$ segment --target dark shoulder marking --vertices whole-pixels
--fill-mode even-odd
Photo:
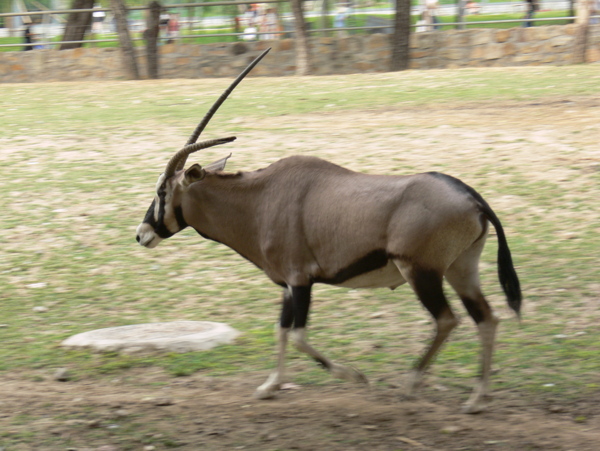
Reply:
[[[347,266],[339,271],[332,277],[322,278],[324,277],[317,277],[313,278],[313,282],[337,285],[363,274],[379,269],[387,265],[389,258],[389,256],[385,250],[381,249],[371,252]]]

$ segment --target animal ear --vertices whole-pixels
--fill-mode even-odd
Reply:
[[[206,171],[220,171],[224,170],[227,161],[231,156],[231,152],[228,156],[219,160],[209,164],[209,165],[205,166]]]
[[[205,169],[204,169],[198,164],[194,164],[185,171],[184,178],[182,182],[183,186],[188,186],[193,183],[201,180],[205,177],[206,173]]]

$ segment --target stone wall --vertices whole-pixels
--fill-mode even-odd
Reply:
[[[577,29],[575,25],[501,29],[475,29],[414,33],[411,38],[411,68],[418,69],[527,65],[561,65],[573,63]],[[295,74],[295,57],[294,42],[291,38],[273,41],[243,42],[199,45],[195,44],[168,44],[160,47],[160,78],[189,78],[234,77],[261,51],[269,46],[273,47],[271,53],[253,71],[254,76],[285,76]],[[31,82],[124,79],[120,50],[116,48],[83,48],[70,50],[43,50],[8,52],[0,52],[0,82]],[[382,33],[364,36],[334,37],[311,37],[315,75],[321,75],[387,71],[390,57],[390,36]],[[600,25],[592,25],[590,29],[585,62],[600,62]],[[141,74],[146,74],[144,49],[139,47],[137,56]]]

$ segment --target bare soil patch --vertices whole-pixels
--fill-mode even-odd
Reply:
[[[600,397],[556,405],[549,399],[540,399],[533,403],[516,393],[498,392],[490,410],[475,416],[459,414],[458,407],[465,396],[439,386],[424,386],[417,400],[403,401],[395,384],[379,384],[366,388],[347,383],[333,383],[325,387],[293,387],[282,392],[276,400],[256,401],[250,395],[265,375],[253,373],[241,378],[208,378],[200,375],[176,379],[155,370],[145,371],[137,370],[112,380],[68,382],[49,381],[27,382],[19,375],[6,376],[0,385],[0,429],[6,434],[29,433],[37,436],[54,437],[57,446],[43,449],[93,449],[102,450],[179,448],[194,450],[224,450],[237,449],[260,450],[414,450],[563,450],[592,451],[598,448],[600,421],[596,411]],[[10,449],[41,449],[34,447],[18,447]],[[19,425],[10,419],[23,419]]]

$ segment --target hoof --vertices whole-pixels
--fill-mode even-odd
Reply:
[[[462,406],[461,411],[461,413],[466,414],[477,414],[482,412],[487,409],[487,405],[488,404],[480,402],[482,403],[473,403],[475,404],[466,403]]]
[[[463,405],[460,412],[467,414],[476,414],[486,410],[488,406],[488,402],[491,398],[491,394],[488,392],[487,388],[483,385],[476,386],[471,395],[464,405]]]
[[[282,381],[281,372],[277,371],[272,372],[264,383],[255,390],[253,397],[256,399],[271,399],[275,397],[278,390],[280,390]]]
[[[405,382],[405,387],[403,391],[403,398],[407,400],[415,399],[415,393],[422,383],[422,373],[417,371],[411,371],[407,376]]]
[[[480,393],[476,393],[461,407],[461,413],[468,414],[476,414],[482,412],[488,408],[488,402],[490,398],[488,395],[481,395]]]
[[[337,364],[333,364],[331,370],[331,375],[336,378],[349,381],[354,382],[365,384],[369,384],[368,380],[364,374],[357,370],[351,367],[344,366]]]
[[[279,385],[272,385],[267,387],[261,386],[257,388],[253,395],[254,398],[262,400],[271,399],[276,397],[277,391],[279,391],[280,387]]]
[[[403,401],[413,401],[417,398],[415,394],[411,392],[412,393],[406,393],[406,392],[400,394],[400,400]]]

